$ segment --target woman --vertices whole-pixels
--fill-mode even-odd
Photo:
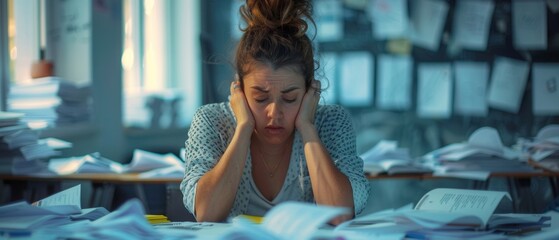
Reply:
[[[298,0],[247,0],[240,10],[242,16],[248,25],[238,45],[235,58],[237,75],[230,89],[230,101],[202,106],[195,115],[189,131],[186,143],[186,173],[181,185],[185,205],[196,217],[197,221],[223,221],[230,217],[242,214],[262,216],[275,205],[288,200],[312,202],[319,204],[352,208],[353,213],[335,220],[334,224],[350,218],[364,208],[369,192],[368,183],[363,174],[362,161],[356,154],[355,135],[350,115],[340,106],[319,106],[320,82],[315,79],[315,64],[311,40],[306,36],[307,27],[306,18],[312,23],[310,2]]]

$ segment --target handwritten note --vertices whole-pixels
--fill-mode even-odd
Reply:
[[[450,64],[442,63],[426,63],[418,65],[418,76],[419,80],[418,91],[418,104],[417,109],[419,117],[434,118],[448,118],[451,114],[451,97],[452,91],[451,72],[451,68]]]
[[[536,115],[559,115],[559,63],[539,63],[534,65],[532,71],[532,79],[533,113]]]
[[[489,89],[488,102],[490,107],[513,113],[518,113],[525,87],[527,79],[529,67],[528,63],[522,61],[506,58],[496,58],[493,67],[494,69],[492,74],[490,87]]]
[[[348,52],[341,55],[341,67],[340,104],[347,106],[367,106],[372,103],[373,95],[373,77],[372,73],[374,64],[372,55],[368,52]]]
[[[536,50],[547,49],[547,12],[545,6],[545,2],[540,0],[514,0],[512,4],[513,40],[514,46],[519,49],[531,49]]]
[[[381,39],[403,37],[407,36],[408,23],[407,14],[407,1],[403,0],[373,0],[371,4],[369,4],[373,25],[374,38]]]
[[[377,107],[385,109],[405,110],[411,108],[411,94],[412,72],[412,58],[404,56],[382,55],[379,58],[378,82],[377,95]]]
[[[455,72],[456,86],[455,88],[454,109],[456,113],[464,115],[475,116],[487,116],[488,111],[487,100],[487,87],[489,76],[489,67],[487,63],[479,62],[457,62],[454,64]]]
[[[442,33],[449,8],[447,1],[437,0],[417,0],[411,2],[412,9],[411,36],[412,41],[415,45],[434,51],[438,51]]]
[[[487,46],[487,43],[494,4],[492,1],[484,0],[472,0],[468,1],[458,1],[457,3],[454,22],[454,41],[459,45],[464,48],[476,50],[485,50]]]

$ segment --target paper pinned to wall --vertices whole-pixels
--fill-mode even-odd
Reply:
[[[482,62],[455,62],[454,65],[455,77],[456,81],[455,94],[454,109],[457,114],[473,116],[487,116],[488,112],[487,99],[487,87],[489,76],[489,64]]]
[[[412,8],[412,20],[410,28],[412,42],[416,45],[433,51],[438,51],[442,33],[445,23],[449,7],[447,1],[437,0],[417,0],[411,2]]]
[[[337,71],[336,67],[339,61],[337,55],[334,53],[326,53],[322,55],[321,67],[323,67],[325,78],[321,80],[321,87],[324,89],[321,93],[321,104],[334,104],[338,101],[336,95],[338,78],[336,76]]]
[[[418,65],[418,91],[417,112],[420,117],[433,118],[449,118],[451,114],[451,99],[452,92],[451,69],[451,65],[447,63],[428,63]]]
[[[559,115],[559,63],[539,63],[534,65],[532,71],[532,79],[533,113],[536,115]]]
[[[412,57],[405,56],[381,55],[379,58],[378,80],[377,97],[377,107],[384,109],[405,110],[411,108],[411,94],[412,72]]]
[[[408,28],[407,7],[407,0],[373,0],[369,5],[369,12],[372,19],[373,27],[373,34],[376,39],[396,38],[407,37]]]
[[[368,52],[349,52],[341,55],[340,60],[341,72],[340,91],[340,103],[345,106],[367,106],[372,103],[373,95],[373,74],[374,60],[372,55]]]
[[[317,32],[317,39],[320,41],[336,41],[342,39],[344,30],[343,25],[343,6],[341,0],[320,0],[320,4],[314,4],[314,10]]]
[[[507,58],[500,57],[495,59],[488,96],[488,103],[490,107],[513,113],[518,113],[525,88],[529,69],[529,64],[523,61]]]
[[[515,48],[520,49],[545,50],[547,47],[547,12],[545,6],[545,2],[541,0],[513,0],[512,5],[513,40]]]
[[[456,43],[463,48],[475,50],[484,50],[487,48],[487,44],[494,5],[493,1],[483,0],[471,0],[469,1],[458,1],[457,3],[454,21],[454,28],[453,38]]]

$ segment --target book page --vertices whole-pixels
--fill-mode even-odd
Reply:
[[[430,191],[423,196],[416,206],[414,210],[454,213],[460,213],[479,217],[485,225],[505,195],[510,199],[511,199],[510,195],[505,192],[480,190],[457,189],[439,188]]]
[[[69,205],[74,205],[81,209],[81,186],[79,183],[78,185],[57,193],[45,198],[33,203],[33,205],[38,206],[46,206]]]

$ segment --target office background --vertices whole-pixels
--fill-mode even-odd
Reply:
[[[29,112],[26,116],[40,127],[41,136],[59,138],[73,143],[73,147],[62,152],[66,156],[77,156],[97,152],[110,159],[121,162],[130,161],[133,149],[178,154],[185,141],[189,122],[198,105],[227,100],[229,82],[233,75],[231,61],[236,41],[239,37],[237,8],[241,2],[234,0],[221,1],[213,0],[202,1],[64,0],[40,1],[30,0],[1,0],[1,102],[2,110]],[[559,15],[556,1],[528,1],[506,0],[484,1],[434,0],[417,1],[317,0],[315,7],[318,34],[314,40],[324,68],[319,74],[327,87],[323,102],[345,105],[353,115],[357,132],[358,150],[361,154],[382,139],[397,141],[415,157],[449,144],[464,141],[478,127],[489,126],[497,129],[505,145],[512,146],[520,137],[531,138],[545,125],[559,123],[557,108],[552,105],[548,111],[535,111],[533,87],[533,65],[543,63],[559,64]],[[75,121],[61,121],[56,108],[64,101],[54,101],[51,106],[21,107],[10,89],[33,83],[28,74],[32,65],[39,59],[43,47],[46,59],[53,62],[56,80],[87,88],[86,117]],[[510,99],[519,100],[516,104],[501,106],[482,98],[485,108],[469,111],[455,107],[458,82],[457,63],[481,64],[485,72],[482,97],[489,96],[492,86],[494,70],[502,61],[513,66],[528,66],[521,91]],[[442,181],[385,180],[372,182],[373,196],[369,210],[396,207],[415,200],[433,186],[469,186],[468,181],[456,180]],[[407,87],[395,86],[406,94],[381,100],[381,69],[391,69],[387,66],[404,66]],[[433,21],[441,26],[434,41],[423,42],[407,35],[409,27],[419,25],[423,8],[432,9]],[[423,73],[446,73],[447,77],[433,79],[433,95],[447,97],[437,98],[442,105],[423,105]],[[527,21],[546,35],[524,45],[515,34],[518,25]],[[477,26],[476,31],[486,31],[486,41],[472,43],[463,41],[460,22]],[[546,183],[536,180],[526,183],[547,202],[550,196]],[[519,4],[535,3],[520,21],[514,19]],[[38,102],[45,98],[44,94],[26,98]],[[474,10],[484,10],[487,15],[471,15]],[[479,101],[479,95],[470,96],[471,101]],[[557,94],[550,93],[557,107]],[[391,29],[402,27],[400,31],[385,30],[387,25]],[[354,66],[354,73],[348,72],[348,66]],[[384,24],[382,19],[397,19]],[[495,183],[494,188],[502,188],[502,183]],[[401,16],[408,24],[396,20]]]

